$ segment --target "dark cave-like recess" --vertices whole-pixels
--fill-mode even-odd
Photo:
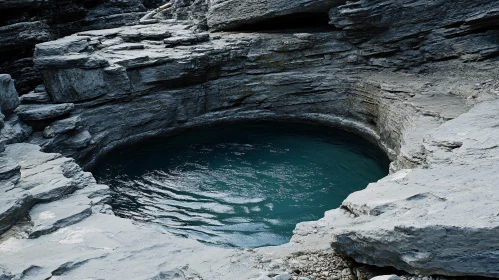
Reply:
[[[336,28],[329,24],[329,17],[328,13],[320,12],[322,13],[309,12],[307,13],[298,13],[271,18],[249,24],[246,24],[236,28],[232,29],[232,31],[255,32],[284,32],[289,31],[294,32],[297,30],[311,30],[315,31],[328,30],[336,30]]]

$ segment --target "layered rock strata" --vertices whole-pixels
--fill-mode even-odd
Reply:
[[[82,32],[58,40],[37,45],[35,62],[46,83],[21,99],[22,104],[5,118],[2,143],[7,144],[0,168],[7,206],[0,212],[0,231],[7,231],[0,242],[0,277],[51,277],[114,278],[131,278],[129,267],[137,267],[132,278],[136,279],[234,279],[287,277],[279,265],[261,266],[262,259],[278,259],[304,251],[323,250],[331,245],[336,253],[347,255],[360,262],[381,266],[391,266],[411,273],[497,277],[498,228],[496,150],[499,145],[497,126],[499,84],[495,81],[499,71],[497,66],[499,7],[495,1],[412,1],[364,0],[348,3],[332,1],[270,1],[246,2],[230,1],[175,1],[145,25]],[[279,247],[244,251],[207,247],[194,241],[173,236],[149,225],[137,225],[113,216],[106,205],[107,187],[99,185],[68,158],[38,151],[55,152],[74,158],[85,167],[91,167],[96,158],[112,148],[151,136],[178,132],[187,128],[221,122],[260,119],[315,122],[352,130],[378,143],[392,158],[391,175],[346,198],[341,208],[329,212],[319,221],[299,224],[290,243]],[[332,29],[307,29],[241,33],[234,30],[289,15],[328,13]],[[197,32],[204,28],[233,30],[229,33]],[[47,248],[52,248],[53,259],[41,258]],[[16,223],[29,212],[32,221]],[[12,144],[26,139],[30,144]],[[161,20],[161,16],[178,19]]]
[[[10,73],[17,81],[17,88],[22,93],[26,93],[42,81],[38,72],[34,67],[32,59],[34,47],[37,43],[49,41],[84,30],[99,29],[121,26],[126,24],[135,23],[146,13],[147,8],[152,8],[164,1],[158,0],[133,0],[113,1],[109,0],[101,1],[82,0],[74,1],[64,1],[58,0],[46,1],[5,0],[0,2],[0,73]]]

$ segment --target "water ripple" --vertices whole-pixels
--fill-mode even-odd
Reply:
[[[100,183],[108,184],[114,192],[112,206],[117,215],[139,221],[156,223],[175,234],[196,239],[211,244],[248,248],[269,245],[278,245],[288,241],[297,222],[320,219],[325,211],[339,206],[344,198],[352,192],[366,187],[369,183],[377,180],[387,174],[388,161],[384,154],[376,147],[354,135],[333,129],[297,124],[290,125],[274,124],[237,124],[195,130],[170,138],[158,138],[114,151],[98,162],[94,174]]]

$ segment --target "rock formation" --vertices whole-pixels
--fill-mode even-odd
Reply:
[[[22,93],[28,92],[30,88],[35,86],[41,82],[40,74],[33,66],[32,58],[34,47],[37,43],[44,42],[84,30],[101,29],[120,26],[136,22],[146,13],[147,7],[151,8],[163,2],[162,0],[123,0],[119,1],[107,0],[102,1],[82,0],[74,1],[52,0],[2,0],[0,6],[0,73],[10,73],[17,81],[18,90]]]
[[[0,164],[0,179],[4,192],[0,214],[0,278],[30,277],[47,279],[52,276],[99,278],[104,273],[107,278],[178,279],[236,279],[257,278],[261,271],[257,265],[265,255],[280,256],[332,247],[336,253],[350,256],[358,262],[381,266],[389,266],[415,274],[432,274],[498,277],[499,228],[497,150],[499,146],[498,111],[499,4],[492,0],[426,1],[421,0],[295,1],[184,0],[172,2],[147,14],[138,1],[123,1],[114,13],[119,20],[108,22],[111,12],[101,14],[103,7],[115,7],[112,1],[86,8],[101,20],[90,20],[90,13],[63,31],[53,32],[64,26],[41,20],[21,24],[9,22],[10,31],[24,34],[19,41],[0,39],[0,52],[36,45],[34,62],[45,83],[17,100],[10,76],[0,76],[1,109],[4,117],[0,148],[6,145]],[[391,175],[348,197],[340,208],[327,212],[322,220],[298,224],[291,243],[275,248],[261,248],[250,252],[207,247],[195,241],[173,236],[149,225],[137,225],[113,216],[107,204],[107,187],[98,184],[73,161],[89,169],[97,158],[113,148],[148,137],[213,123],[261,119],[312,122],[349,129],[379,144],[392,158]],[[17,73],[11,66],[0,69],[19,76],[18,84],[30,85],[30,74]],[[138,15],[145,16],[137,25],[119,26],[126,22],[138,21]],[[42,258],[48,248],[52,248],[51,260]],[[30,1],[15,1],[21,5],[35,5]],[[44,42],[74,32],[78,33],[52,41]],[[128,267],[140,267],[132,276]],[[8,2],[0,2],[0,9],[5,9]]]

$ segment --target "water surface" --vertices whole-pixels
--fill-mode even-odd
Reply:
[[[107,155],[97,163],[94,173],[98,181],[109,185],[113,191],[112,207],[116,215],[140,221],[157,223],[171,232],[217,245],[247,248],[288,243],[297,222],[321,219],[325,211],[338,207],[350,193],[365,188],[369,182],[376,181],[388,173],[388,159],[378,147],[359,137],[341,130],[304,124],[260,123],[254,124],[239,123],[195,129],[169,138],[156,138],[118,149]]]

